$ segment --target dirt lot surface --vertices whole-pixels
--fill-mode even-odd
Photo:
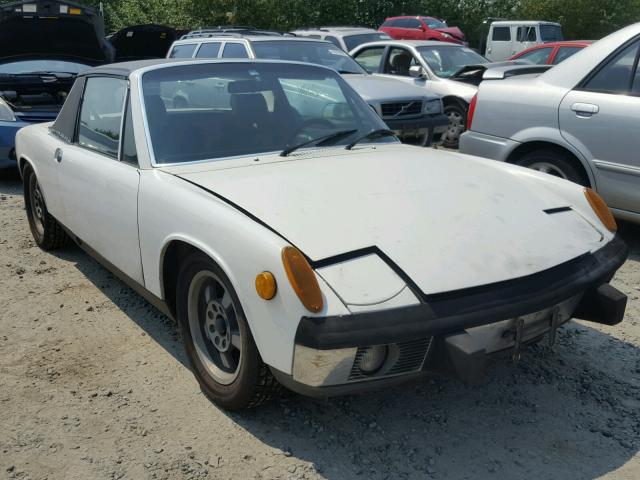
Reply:
[[[433,379],[415,386],[322,401],[289,395],[247,414],[226,414],[205,399],[189,371],[173,324],[76,247],[51,255],[37,249],[27,228],[19,180],[0,177],[0,478],[19,479],[392,479],[444,479],[521,478],[544,479],[640,479],[640,228],[623,224],[622,234],[632,247],[631,256],[612,283],[630,297],[626,320],[615,328],[574,321],[561,329],[555,348],[543,344],[527,349],[520,363],[513,365],[505,356],[492,363],[486,385],[468,387],[451,380]]]

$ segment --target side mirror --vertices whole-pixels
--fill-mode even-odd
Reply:
[[[410,77],[424,79],[426,78],[426,74],[422,66],[414,65],[409,68],[409,73]]]

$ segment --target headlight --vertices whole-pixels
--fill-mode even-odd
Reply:
[[[0,121],[16,121],[16,118],[13,111],[5,101],[0,97]]]
[[[442,112],[442,103],[440,99],[428,100],[430,101],[423,102],[422,113],[427,114],[437,114]]]
[[[383,310],[403,306],[413,305],[419,303],[418,299],[407,286],[404,280],[377,255],[373,253],[364,256],[344,261],[317,269],[317,273],[331,288],[347,307],[351,311]]]

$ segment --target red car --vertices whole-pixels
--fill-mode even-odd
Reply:
[[[553,42],[537,45],[518,53],[508,60],[526,60],[534,64],[543,65],[556,65],[586,47],[592,44],[594,41],[562,41],[558,42]]]
[[[387,18],[378,30],[386,33],[394,39],[399,40],[431,40],[447,42],[466,45],[465,36],[461,30],[457,27],[449,27],[446,22],[432,17],[422,16],[401,16]]]

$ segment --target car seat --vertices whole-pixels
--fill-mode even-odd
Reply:
[[[412,59],[410,55],[403,53],[395,56],[394,57],[391,62],[391,73],[397,75],[405,76],[409,76],[409,70],[411,65]]]

